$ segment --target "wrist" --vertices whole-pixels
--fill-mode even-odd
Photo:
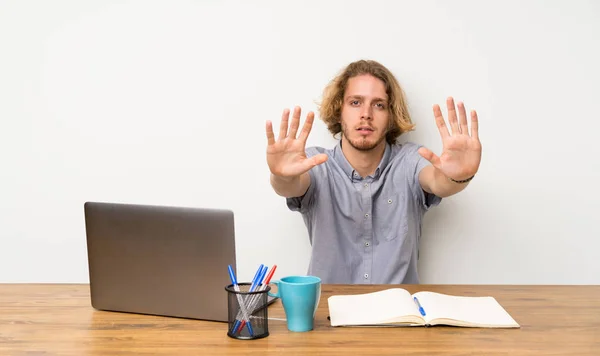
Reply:
[[[475,176],[476,175],[473,175],[467,178],[459,179],[455,179],[451,177],[447,177],[448,180],[455,183],[462,184],[470,182]]]
[[[285,176],[277,175],[272,173],[271,176],[271,180],[274,181],[284,183],[286,184],[291,183],[299,179],[300,176]]]

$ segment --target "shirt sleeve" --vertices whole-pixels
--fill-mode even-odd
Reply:
[[[421,205],[424,210],[429,210],[431,207],[436,206],[441,202],[442,198],[433,194],[425,192],[421,186],[419,179],[419,175],[422,169],[432,164],[418,153],[418,149],[423,145],[414,145],[410,153],[415,166],[415,171],[413,179],[413,191],[415,194]]]
[[[288,207],[291,211],[297,211],[301,213],[305,213],[309,210],[313,203],[316,193],[318,185],[318,180],[315,173],[314,168],[308,171],[310,177],[310,184],[308,189],[304,195],[299,197],[286,198],[286,202]],[[306,153],[307,157],[311,157],[319,153],[316,149],[312,148],[307,148]]]
[[[315,195],[316,185],[314,174],[312,170],[308,172],[310,176],[310,184],[308,189],[304,195],[299,197],[286,198],[286,202],[289,209],[293,211],[298,211],[302,213],[306,213],[312,204],[314,195]]]

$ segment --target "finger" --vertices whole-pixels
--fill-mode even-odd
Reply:
[[[421,156],[427,160],[435,167],[439,167],[441,163],[440,158],[436,155],[430,150],[424,147],[420,147],[422,148],[419,148],[418,152]]]
[[[433,110],[436,123],[437,126],[443,141],[446,138],[450,135],[443,116],[440,108],[437,104],[433,106]]]
[[[452,129],[452,136],[461,132],[460,129],[457,118],[456,111],[453,98],[452,97],[448,97],[446,102],[447,106],[448,116],[448,120]]]
[[[306,141],[311,131],[313,122],[314,122],[314,114],[313,112],[309,112],[306,119],[301,132],[298,138],[299,140]]]
[[[463,102],[459,102],[458,104],[459,122],[459,127],[462,133],[466,135],[468,132],[468,128],[467,117],[465,107]]]
[[[299,107],[295,107],[293,114],[291,123],[289,128],[288,137],[292,138],[292,139],[296,138],[297,131],[299,127],[300,118],[301,112],[301,108]]]
[[[272,123],[271,121],[267,121],[266,124],[266,132],[268,143],[268,145],[271,145],[275,143],[275,140],[273,131],[272,127]]]
[[[478,134],[478,116],[475,110],[472,110],[471,113],[471,137],[475,139],[479,139]]]
[[[280,126],[280,130],[278,139],[281,140],[285,138],[286,138],[287,134],[288,127],[289,113],[290,113],[289,109],[284,109],[281,120]]]
[[[307,171],[314,167],[327,161],[329,159],[328,158],[327,154],[320,154],[307,158],[304,162],[304,167]]]

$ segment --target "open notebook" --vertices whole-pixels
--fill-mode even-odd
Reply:
[[[412,295],[404,289],[392,288],[372,293],[353,295],[336,295],[328,298],[328,303],[331,325],[336,326],[395,326],[408,325],[417,326],[446,325],[466,327],[504,328],[519,328],[519,325],[493,297],[472,297],[454,296],[424,291]]]

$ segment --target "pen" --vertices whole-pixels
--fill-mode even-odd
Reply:
[[[248,313],[246,312],[245,316],[240,315],[240,312],[244,313],[246,309],[246,305],[243,301],[240,295],[238,293],[238,302],[240,305],[240,311],[236,317],[236,320],[232,329],[234,334],[241,331],[245,325],[248,325],[248,329],[252,337],[253,334]],[[257,270],[252,280],[251,285],[249,291],[253,291],[256,285],[261,284],[256,282],[261,280],[267,267],[261,264]]]
[[[418,307],[419,311],[423,317],[424,316],[426,315],[426,314],[423,308],[417,298],[418,297],[413,297],[415,302]]]
[[[260,289],[261,291],[265,289],[266,289],[267,285],[269,284],[272,277],[277,267],[277,265],[274,265],[272,269],[271,269],[267,275],[263,284]]]
[[[254,279],[251,285],[249,290],[250,292],[254,292],[259,285],[261,284],[264,277],[268,268],[268,267],[261,264],[258,274],[258,277]]]
[[[268,267],[261,264],[258,271],[253,280],[250,287],[249,292],[254,292],[261,285],[267,271]],[[249,317],[244,319],[239,326],[239,329],[236,329],[236,327],[234,324],[234,333],[241,331],[246,323],[250,328],[250,321]],[[247,299],[246,297],[247,305],[244,307],[248,307],[252,305],[257,296],[255,295],[249,295]],[[240,319],[240,315],[238,311],[238,316],[235,318],[238,320]]]
[[[258,291],[262,291],[266,289],[278,265],[274,265],[271,269],[258,289]],[[248,304],[248,314],[252,316],[253,312],[260,300],[260,294],[255,294],[257,295],[253,295],[249,303]],[[237,318],[241,318],[240,313],[239,311],[237,317]],[[264,270],[266,271],[268,268],[265,266]]]
[[[242,313],[242,316],[240,316],[240,319],[243,315],[243,318],[249,321],[249,316],[244,303],[243,302],[241,295],[236,293],[237,300],[240,305],[240,309]],[[235,291],[239,292],[240,290],[236,280],[235,275],[230,264],[228,267],[229,275]],[[235,332],[239,323],[239,317],[238,319],[237,317],[232,330]],[[248,321],[248,330],[250,334],[250,336],[253,336],[253,332],[250,324]]]
[[[259,288],[258,290],[260,291],[264,291],[268,286],[277,267],[277,265],[274,265],[265,278],[264,282],[262,284]],[[254,311],[255,307],[256,308],[260,298],[260,295],[255,295],[250,304],[249,310]]]

